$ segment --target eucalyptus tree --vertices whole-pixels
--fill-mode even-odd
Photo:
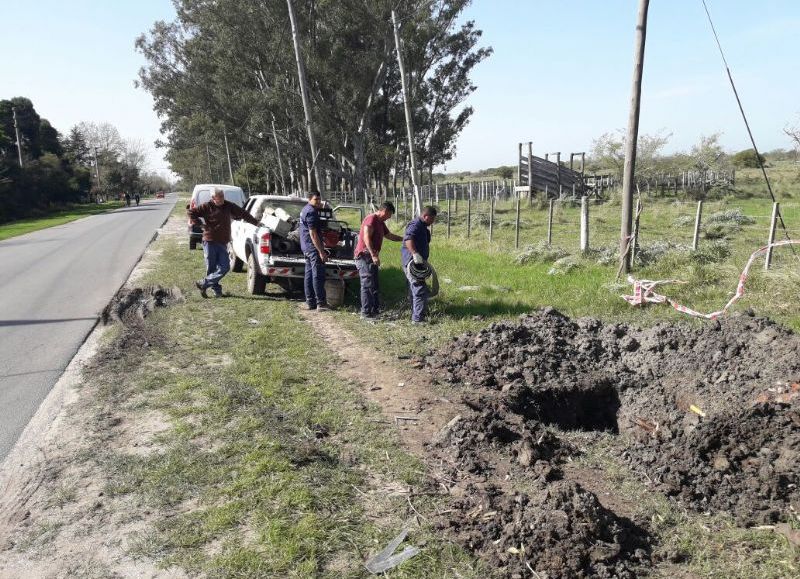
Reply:
[[[403,155],[396,120],[402,112],[390,20],[392,0],[299,0],[295,3],[319,149],[318,160],[310,158],[285,0],[219,0],[215,2],[177,0],[174,22],[158,22],[135,42],[148,64],[139,73],[139,84],[153,95],[173,169],[186,177],[195,172],[204,152],[207,163],[226,133],[232,150],[242,151],[253,162],[273,166],[272,175],[307,183],[312,163],[322,163],[326,172],[358,189],[364,189],[368,176],[388,178],[390,156]],[[455,140],[473,112],[463,101],[475,88],[468,79],[472,68],[490,53],[490,49],[474,49],[481,34],[470,21],[457,28],[455,23],[468,0],[409,0],[398,10],[404,25],[403,32],[413,84],[415,116],[420,128],[419,145],[430,167],[451,157]]]

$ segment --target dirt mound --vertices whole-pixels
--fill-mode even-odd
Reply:
[[[488,475],[497,472],[499,467],[503,472],[517,468],[517,478],[523,477],[548,481],[562,478],[558,466],[579,452],[574,446],[560,438],[549,428],[537,421],[524,419],[505,408],[499,401],[486,399],[479,402],[471,401],[467,403],[477,411],[473,415],[465,417],[457,416],[437,437],[429,449],[440,461],[450,478],[458,478],[457,473],[468,473],[472,475]]]
[[[173,303],[179,303],[184,301],[181,290],[177,287],[169,289],[158,286],[153,286],[145,288],[121,289],[102,312],[101,317],[103,324],[108,324],[113,321],[117,321],[126,325],[143,320],[157,307],[165,307]]]
[[[480,555],[500,577],[529,577],[533,571],[551,579],[591,577],[637,577],[636,569],[649,563],[649,550],[646,533],[627,520],[620,518],[602,506],[594,495],[573,482],[560,481],[545,486],[538,492],[531,494],[507,494],[494,489],[471,494],[453,504],[453,513],[439,523],[440,528],[450,531],[462,545]]]
[[[651,328],[642,329],[585,318],[573,321],[550,308],[455,338],[452,344],[430,355],[425,362],[438,376],[464,387],[464,400],[476,409],[493,408],[491,432],[499,433],[494,440],[509,439],[508,430],[515,431],[514,424],[543,423],[565,430],[604,431],[621,434],[617,450],[624,459],[644,470],[660,490],[699,511],[729,511],[740,523],[772,522],[784,517],[790,505],[800,509],[800,473],[794,465],[800,452],[800,387],[792,385],[800,381],[800,336],[765,319],[742,313],[700,326],[661,323]],[[491,433],[476,427],[473,436],[462,434],[465,456],[474,448],[476,464],[485,458],[482,449],[469,441]],[[519,445],[517,437],[507,442]]]

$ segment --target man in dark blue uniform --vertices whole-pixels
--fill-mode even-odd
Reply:
[[[322,239],[321,221],[319,209],[323,207],[323,202],[319,193],[311,192],[308,198],[308,203],[300,213],[300,245],[305,258],[304,287],[307,309],[312,310],[329,310],[326,300],[325,287],[325,263],[327,259],[327,254]]]
[[[406,276],[410,291],[413,323],[424,323],[427,312],[427,305],[430,292],[425,282],[411,277],[408,271],[407,265],[412,260],[418,264],[424,263],[429,257],[429,251],[431,235],[428,228],[435,222],[437,214],[436,207],[428,206],[423,209],[422,214],[408,225],[403,240],[403,245],[401,251],[403,270]]]

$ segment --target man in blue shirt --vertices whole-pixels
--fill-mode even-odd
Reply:
[[[427,304],[430,292],[425,282],[414,278],[409,275],[407,267],[408,263],[413,260],[417,264],[423,264],[429,257],[429,251],[431,235],[428,228],[435,222],[437,214],[436,207],[428,206],[423,209],[422,214],[408,225],[404,237],[401,251],[403,270],[406,276],[411,298],[412,318],[412,323],[424,323],[427,312]]]
[[[305,257],[304,290],[308,310],[328,310],[324,285],[325,281],[325,263],[327,259],[327,254],[322,239],[321,219],[319,211],[323,206],[323,202],[319,193],[313,192],[308,195],[308,204],[301,210],[299,231],[301,249]]]

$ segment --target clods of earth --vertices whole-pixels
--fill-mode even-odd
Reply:
[[[550,308],[458,337],[424,361],[432,374],[460,389],[463,401],[473,412],[453,419],[429,447],[442,480],[451,481],[452,507],[438,524],[507,576],[584,577],[631,577],[650,564],[652,544],[645,521],[633,521],[601,504],[595,495],[562,472],[565,462],[580,453],[571,440],[610,434],[617,460],[630,466],[650,488],[699,513],[727,513],[741,526],[778,523],[796,518],[800,507],[800,336],[768,320],[743,312],[700,326],[663,323],[644,329],[586,318],[573,320]]]
[[[120,334],[116,339],[116,348],[107,350],[99,355],[95,363],[99,365],[110,360],[119,358],[123,350],[133,349],[147,349],[163,340],[158,332],[143,322],[156,308],[162,308],[184,302],[185,298],[178,287],[166,288],[157,285],[146,287],[123,288],[114,297],[101,314],[101,321],[105,326],[116,322],[121,327]]]

